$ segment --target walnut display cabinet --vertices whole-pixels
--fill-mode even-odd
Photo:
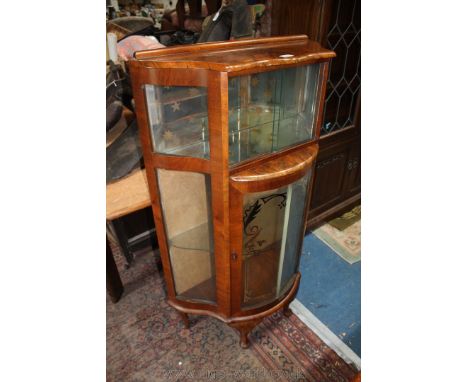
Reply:
[[[290,314],[289,305],[297,293],[300,277],[298,270],[313,169],[317,153],[329,61],[336,55],[304,36],[288,36],[201,44],[138,52],[129,64],[147,175],[166,284],[169,304],[178,311],[188,327],[188,314],[203,314],[212,316],[239,330],[241,347],[248,347],[248,332],[266,316],[280,310]]]

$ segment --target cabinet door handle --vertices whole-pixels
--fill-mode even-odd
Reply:
[[[236,252],[232,252],[231,255],[231,259],[234,261],[238,260],[237,259],[237,254]]]
[[[348,160],[347,164],[347,168],[350,172],[353,168],[353,164],[352,160]]]

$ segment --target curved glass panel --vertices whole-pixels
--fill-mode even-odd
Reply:
[[[301,248],[300,244],[302,239],[304,224],[304,212],[307,195],[307,187],[310,177],[310,170],[304,177],[289,185],[278,189],[244,195],[243,228],[243,286],[242,309],[250,309],[268,304],[279,298],[287,292],[293,283],[297,269]]]
[[[286,147],[312,139],[315,135],[315,124],[318,102],[318,93],[321,64],[303,66],[230,78],[228,91],[229,113],[229,160],[231,165],[254,157],[261,154],[274,152]]]
[[[290,208],[288,212],[289,220],[287,227],[287,232],[283,260],[283,265],[279,279],[278,295],[280,296],[287,292],[292,284],[293,278],[297,271],[299,265],[299,261],[301,250],[301,246],[304,233],[304,226],[302,223],[305,211],[307,198],[307,189],[310,175],[307,175],[289,186],[291,191]]]
[[[216,290],[211,202],[210,175],[192,172],[158,169],[157,173],[163,216],[169,251],[170,259],[177,298],[182,299],[212,303],[216,302]]]

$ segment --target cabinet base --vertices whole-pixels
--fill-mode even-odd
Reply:
[[[186,328],[189,328],[189,323],[188,314],[209,315],[222,321],[238,331],[240,338],[240,346],[244,349],[248,348],[250,344],[248,336],[252,329],[262,321],[266,317],[282,309],[284,315],[287,317],[291,316],[292,312],[289,307],[290,304],[294,299],[297,293],[301,276],[299,272],[298,272],[291,288],[285,297],[275,305],[270,307],[267,306],[265,310],[254,314],[227,318],[222,316],[216,312],[205,310],[188,308],[183,306],[179,301],[168,300],[168,304],[174,308],[178,312],[182,319]]]

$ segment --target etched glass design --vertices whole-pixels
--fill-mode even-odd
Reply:
[[[310,177],[310,171],[304,177],[289,185],[281,188],[264,192],[245,194],[244,199],[243,224],[243,290],[242,309],[250,309],[265,305],[280,298],[290,289],[297,271],[304,228],[304,215],[308,184]]]

